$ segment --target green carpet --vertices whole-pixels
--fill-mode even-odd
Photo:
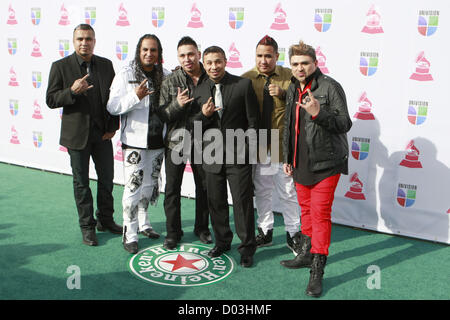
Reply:
[[[170,287],[149,283],[132,276],[127,266],[130,255],[123,249],[120,236],[109,233],[98,233],[99,247],[88,247],[82,244],[72,189],[72,177],[64,175],[0,163],[0,257],[0,300],[30,299],[54,299],[58,300],[87,299],[113,300],[120,299],[185,300],[313,300],[304,294],[309,277],[309,269],[289,270],[281,267],[278,261],[294,257],[285,244],[286,238],[281,215],[275,215],[274,246],[259,249],[255,255],[255,265],[247,270],[238,266],[228,278],[214,284],[198,287]],[[388,299],[431,299],[446,300],[450,298],[450,250],[447,245],[360,230],[338,225],[333,225],[330,253],[325,271],[323,300],[348,299],[357,300]],[[162,205],[164,195],[161,195],[157,208],[149,208],[152,226],[164,236],[157,240],[140,238],[139,247],[144,248],[163,243],[165,232],[165,218]],[[194,200],[182,198],[182,213],[184,236],[181,242],[201,244],[193,234]],[[73,265],[78,266],[81,273],[81,288],[69,290],[67,286],[67,268]],[[114,190],[116,222],[121,223],[121,198],[123,187],[116,185]],[[374,264],[380,271],[380,288],[369,289],[367,285],[373,275],[367,269]],[[240,258],[237,249],[239,240],[235,234],[230,255],[238,263]],[[90,185],[95,197],[97,184],[93,180]]]

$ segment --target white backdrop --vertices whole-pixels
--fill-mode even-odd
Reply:
[[[191,35],[203,49],[211,45],[219,45],[226,51],[229,62],[228,72],[239,75],[253,67],[255,47],[258,40],[269,33],[280,45],[280,65],[289,66],[287,54],[289,46],[302,40],[316,47],[321,69],[339,81],[345,89],[349,111],[354,123],[348,137],[351,153],[349,164],[350,175],[341,177],[336,194],[332,217],[333,222],[390,233],[449,243],[450,184],[449,111],[448,96],[450,63],[446,53],[450,36],[450,4],[447,0],[411,1],[364,0],[318,1],[279,0],[187,1],[87,0],[77,1],[11,0],[0,3],[0,26],[2,48],[0,52],[2,80],[0,84],[0,161],[71,174],[67,152],[59,146],[60,111],[46,108],[45,95],[51,62],[73,52],[72,37],[73,28],[80,23],[91,23],[96,31],[97,43],[95,53],[112,59],[116,72],[134,57],[136,43],[142,34],[155,33],[162,41],[165,68],[172,69],[177,65],[176,44],[183,35]],[[115,156],[115,182],[123,183],[120,142],[118,133],[113,140]],[[183,195],[193,196],[193,178],[187,170],[183,185]]]

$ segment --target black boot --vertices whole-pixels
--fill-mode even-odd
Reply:
[[[265,235],[262,229],[258,227],[258,234],[256,237],[256,241],[257,247],[271,246],[272,244],[273,229],[271,229],[267,230],[267,233]]]
[[[310,277],[308,285],[305,293],[309,296],[315,297],[319,297],[322,293],[322,281],[325,267],[327,259],[326,255],[317,254],[313,254],[313,259],[311,268],[310,273]]]
[[[300,253],[302,239],[301,241],[301,232],[297,232],[291,237],[289,232],[286,232],[286,239],[288,248],[291,249],[291,250],[294,254],[296,256]]]
[[[311,248],[311,238],[305,235],[300,233],[297,234],[292,237],[294,244],[294,250],[296,250],[297,255],[294,259],[290,260],[284,260],[279,263],[287,268],[294,269],[303,268],[307,267],[307,268],[311,267],[312,260],[312,256],[310,252]]]

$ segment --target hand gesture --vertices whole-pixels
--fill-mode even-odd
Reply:
[[[194,100],[194,98],[189,98],[189,89],[187,88],[183,91],[182,92],[180,87],[178,87],[177,101],[180,106],[183,107],[190,102]]]
[[[300,107],[304,108],[306,112],[307,112],[313,117],[317,116],[320,110],[320,103],[314,97],[310,90],[311,89],[307,89],[307,93],[308,93],[307,97],[302,101],[305,103],[301,103],[300,106]]]
[[[283,171],[286,175],[291,176],[292,176],[293,172],[292,165],[285,163],[283,165]]]
[[[89,78],[89,74],[86,74],[85,76],[79,79],[75,80],[72,86],[71,85],[71,90],[74,94],[78,95],[83,93],[92,88],[94,86],[89,84],[86,80],[88,76]]]
[[[221,109],[220,107],[216,107],[212,101],[212,97],[210,97],[206,103],[202,105],[202,113],[207,117],[208,117],[212,116],[214,112],[219,110]]]
[[[269,84],[268,89],[269,89],[269,93],[271,96],[275,96],[281,99],[282,98],[284,94],[284,90],[282,88],[275,84]]]
[[[102,136],[102,140],[109,140],[113,138],[115,134],[115,130],[114,132],[107,132]]]
[[[153,93],[153,91],[150,91],[147,86],[148,79],[144,79],[140,84],[140,85],[135,88],[135,92],[139,99],[140,100],[141,100],[145,97]]]

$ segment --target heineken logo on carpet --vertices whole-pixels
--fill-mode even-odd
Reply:
[[[185,243],[181,243],[175,250],[167,250],[161,245],[149,247],[140,251],[129,259],[129,267],[132,274],[145,281],[162,285],[173,286],[200,286],[212,284],[222,280],[229,276],[234,268],[234,262],[231,257],[223,253],[220,257],[212,258],[207,255],[211,248],[204,245]]]

